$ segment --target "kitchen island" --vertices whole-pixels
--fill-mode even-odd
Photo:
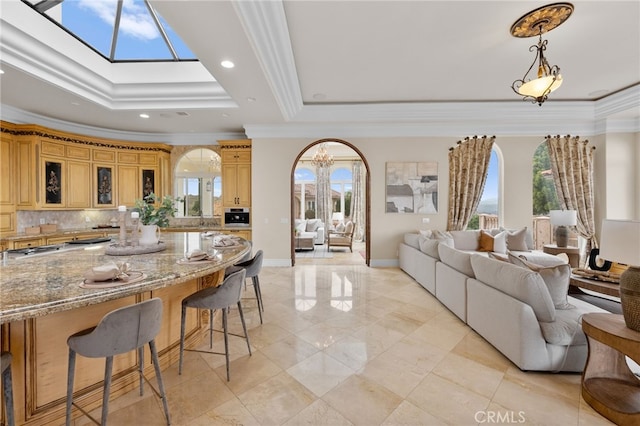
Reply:
[[[63,424],[65,400],[68,350],[65,340],[73,333],[95,325],[107,313],[117,308],[158,296],[163,302],[163,324],[156,340],[162,369],[177,360],[180,330],[181,299],[207,285],[216,285],[220,282],[225,268],[235,263],[250,251],[250,244],[242,239],[236,247],[224,248],[212,248],[212,240],[197,233],[162,233],[162,239],[167,248],[163,251],[144,255],[113,256],[105,254],[106,243],[42,255],[33,255],[18,259],[4,259],[0,268],[0,314],[2,349],[13,353],[14,394],[17,424]],[[101,395],[100,384],[103,378],[104,359],[78,358],[76,368],[75,395],[81,405],[91,408],[99,406]],[[81,288],[87,270],[110,262],[129,262],[131,271],[144,274],[144,278],[138,281],[113,287],[95,288]],[[136,351],[115,357],[112,391],[113,397],[131,390],[137,385],[136,368]],[[197,342],[208,318],[191,311],[187,318],[187,345]],[[186,253],[195,249],[215,252],[214,260],[197,263],[178,262]],[[145,371],[153,375],[149,357],[145,356]]]

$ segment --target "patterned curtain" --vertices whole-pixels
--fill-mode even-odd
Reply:
[[[363,241],[365,236],[364,229],[365,214],[364,209],[364,201],[365,197],[364,190],[364,168],[361,160],[353,161],[352,168],[352,188],[351,211],[351,219],[356,225],[354,230],[353,239],[356,241]]]
[[[449,198],[447,230],[465,230],[472,215],[477,209],[484,188],[493,144],[496,136],[489,137],[485,136],[479,138],[475,135],[472,139],[468,137],[463,141],[458,141],[457,146],[449,149]]]
[[[549,151],[553,176],[557,195],[561,209],[576,210],[577,214],[577,230],[580,236],[586,239],[586,253],[590,253],[592,247],[598,248],[598,244],[595,235],[593,167],[593,152],[596,148],[587,146],[588,140],[580,141],[578,136],[574,137],[566,136],[547,136],[546,140]]]
[[[317,181],[316,190],[317,191],[316,198],[317,205],[316,214],[316,218],[321,219],[325,226],[325,230],[328,230],[331,223],[332,209],[330,179],[330,167],[316,167],[316,177]]]

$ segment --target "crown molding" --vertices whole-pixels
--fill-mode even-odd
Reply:
[[[18,124],[35,124],[54,129],[71,133],[116,140],[129,141],[163,143],[170,145],[216,145],[218,140],[246,139],[246,135],[241,132],[195,133],[156,133],[121,131],[88,126],[56,119],[25,111],[6,105],[1,105],[0,112],[0,120]]]
[[[250,39],[257,57],[260,63],[282,113],[286,121],[291,120],[299,112],[303,105],[302,96],[293,54],[284,7],[282,1],[239,1],[232,4],[243,26],[244,31]]]

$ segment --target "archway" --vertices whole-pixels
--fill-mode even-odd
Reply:
[[[364,199],[364,210],[365,224],[364,229],[365,251],[365,264],[370,267],[371,249],[371,234],[370,230],[371,214],[370,184],[371,176],[369,165],[366,159],[359,149],[352,144],[344,140],[332,138],[327,138],[314,141],[301,150],[292,165],[290,179],[290,200],[294,200],[295,194],[295,179],[296,167],[304,155],[315,146],[320,144],[332,142],[344,145],[354,151],[357,156],[361,160],[364,167],[365,175],[364,190],[365,194]],[[295,265],[295,248],[294,231],[292,226],[290,236],[290,249],[292,265]],[[295,203],[291,202],[291,224],[295,222],[297,212]]]

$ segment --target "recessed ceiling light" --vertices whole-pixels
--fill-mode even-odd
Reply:
[[[230,68],[234,68],[235,64],[231,61],[229,60],[225,60],[221,62],[221,65],[222,67],[230,69]]]
[[[139,117],[144,118],[145,118],[145,119],[150,117],[149,115],[145,113],[141,113],[139,116]]]
[[[247,100],[249,102],[256,102],[256,98],[252,97],[248,97]]]

